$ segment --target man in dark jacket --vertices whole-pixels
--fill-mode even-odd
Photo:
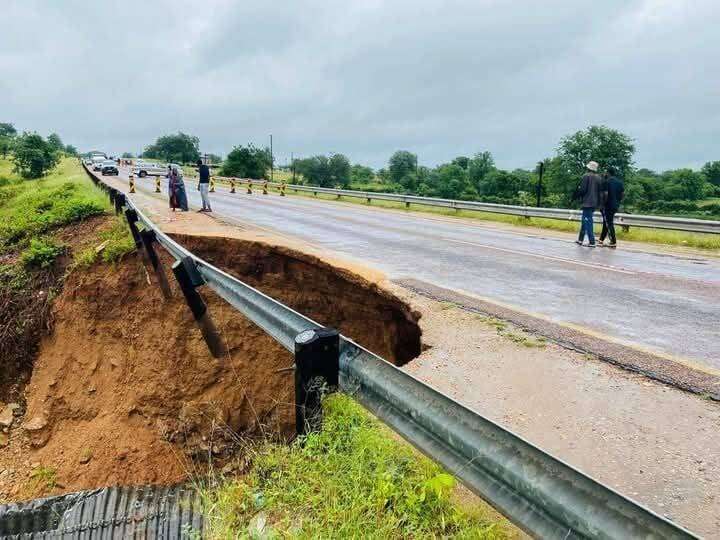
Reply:
[[[603,243],[609,232],[610,242],[607,247],[616,248],[616,236],[614,224],[614,217],[618,210],[624,195],[624,183],[617,177],[617,173],[613,167],[608,168],[607,193],[603,210],[603,226],[599,241],[600,246],[606,245]]]
[[[597,173],[599,165],[594,161],[589,161],[586,166],[586,173],[583,177],[578,190],[578,195],[581,202],[582,214],[581,225],[578,239],[576,243],[582,246],[585,235],[587,234],[590,247],[596,247],[594,232],[593,214],[597,208],[601,208],[604,203],[604,195],[603,182],[601,178]]]
[[[199,178],[198,189],[200,192],[202,203],[202,208],[198,212],[212,212],[209,197],[209,190],[210,174],[208,165],[203,164],[201,160],[197,160]]]

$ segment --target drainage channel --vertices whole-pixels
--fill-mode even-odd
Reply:
[[[24,503],[12,503],[0,506],[0,540],[63,539],[152,538],[201,538],[203,533],[203,519],[198,492],[186,484],[170,487],[159,486],[102,488],[35,500]]]

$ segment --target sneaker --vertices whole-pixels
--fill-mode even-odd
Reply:
[[[197,212],[203,212],[207,211],[203,208],[199,209],[198,208]]]
[[[583,245],[582,241],[578,240],[575,241],[576,244],[581,246]]]
[[[603,240],[599,240],[601,241],[598,241],[597,246],[600,247],[606,247],[607,243],[606,245]]]
[[[612,248],[616,248],[617,246],[617,244],[615,243],[609,243],[607,246],[607,247]]]
[[[594,243],[589,243],[587,247],[595,248],[596,246],[596,244]]]

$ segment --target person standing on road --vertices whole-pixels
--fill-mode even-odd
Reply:
[[[212,212],[209,197],[209,190],[210,174],[209,167],[198,160],[197,162],[199,174],[199,178],[198,189],[200,193],[202,201],[202,207],[198,212]]]
[[[612,167],[608,167],[608,177],[606,187],[606,192],[605,203],[603,209],[603,226],[599,241],[599,246],[605,246],[604,241],[609,232],[610,243],[606,245],[612,248],[616,248],[616,236],[614,224],[614,219],[624,195],[624,184],[617,176],[617,171]]]
[[[577,194],[581,202],[582,213],[581,224],[578,240],[575,242],[579,245],[583,245],[585,234],[588,237],[589,247],[596,247],[595,241],[593,217],[595,210],[603,205],[603,192],[602,179],[597,173],[599,165],[594,161],[589,161],[586,166],[586,173],[582,178]]]
[[[174,212],[176,208],[180,208],[183,211],[188,211],[188,204],[182,171],[179,166],[173,165],[169,167],[170,171],[168,175],[169,180],[168,189],[170,200],[170,206]]]

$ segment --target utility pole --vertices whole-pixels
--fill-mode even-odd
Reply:
[[[544,161],[538,162],[538,172],[539,178],[538,176],[537,193],[537,207],[541,207],[542,184],[543,175],[544,171]]]
[[[292,174],[293,184],[295,184],[295,170],[294,155],[292,151],[291,153],[291,162]]]
[[[271,164],[271,179],[269,180],[273,181],[274,158],[273,153],[273,138],[271,133],[270,135],[270,144]]]

